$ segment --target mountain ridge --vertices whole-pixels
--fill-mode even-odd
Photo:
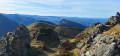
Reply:
[[[87,28],[79,23],[73,22],[69,20],[63,19],[58,23],[56,25],[60,26],[69,27],[82,28]]]
[[[17,26],[18,23],[15,22],[9,19],[1,14],[0,15],[0,37],[4,35],[5,33],[13,31]]]
[[[11,19],[15,18],[15,15],[20,15],[20,18],[21,16],[26,18],[31,18],[34,19],[34,20],[31,20],[31,22],[28,22],[27,24],[25,24],[25,21],[22,22],[21,20],[20,22],[19,21],[16,21],[16,19],[13,20],[20,23],[20,24],[24,22],[25,25],[27,25],[27,26],[37,21],[34,21],[34,20],[40,21],[38,20],[49,21],[55,24],[58,23],[59,21],[63,19],[66,19],[74,22],[76,22],[81,24],[85,26],[91,26],[93,23],[102,22],[102,23],[105,23],[107,21],[107,18],[64,17],[64,16],[39,16],[40,15],[4,14],[4,13],[2,13],[4,16],[6,16]],[[9,15],[12,15],[13,16],[13,18],[10,17]],[[30,23],[28,24],[28,23]]]

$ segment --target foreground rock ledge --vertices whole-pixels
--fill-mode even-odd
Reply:
[[[0,54],[0,56],[28,56],[28,50],[30,47],[30,43],[31,39],[29,31],[24,25],[20,24],[18,24],[17,30],[16,28],[12,34],[12,32],[8,32],[2,39],[1,37],[1,42],[0,43],[3,44],[2,51]]]

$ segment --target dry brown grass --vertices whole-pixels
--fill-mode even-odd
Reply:
[[[41,48],[45,47],[45,44],[42,42],[35,39],[33,40],[32,40],[30,45],[33,47],[37,48]]]
[[[110,35],[114,36],[116,40],[120,40],[120,36],[119,38],[120,35],[116,35],[116,33],[120,33],[120,26],[118,25],[117,25],[113,27],[109,30],[104,32],[101,36],[102,37],[106,35]]]
[[[79,56],[80,50],[81,49],[76,48],[71,51],[73,54],[73,56]]]
[[[93,28],[94,27],[91,27],[87,28],[79,34],[76,36],[76,40],[81,42],[85,40],[86,39]]]
[[[83,48],[84,48],[83,52],[81,53],[86,53],[86,52],[90,46],[90,44],[85,44]]]
[[[98,25],[96,26],[95,27],[95,28],[99,28],[101,26]]]

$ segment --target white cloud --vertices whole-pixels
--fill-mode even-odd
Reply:
[[[106,0],[0,0],[0,12],[7,13],[16,13],[27,14],[31,14],[46,15],[50,15],[55,16],[53,15],[62,16],[72,16],[87,17],[107,17],[111,16],[115,14],[115,12],[120,11],[120,3],[119,5],[120,1],[118,0],[108,0],[110,1]]]

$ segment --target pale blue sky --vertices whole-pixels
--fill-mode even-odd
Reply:
[[[113,15],[115,15],[115,14],[118,10],[120,13],[120,0],[0,0],[0,13],[7,13],[12,14],[10,13],[14,14],[13,13],[25,14],[36,15],[51,16],[65,16],[80,17],[101,17],[99,18],[109,17]]]

